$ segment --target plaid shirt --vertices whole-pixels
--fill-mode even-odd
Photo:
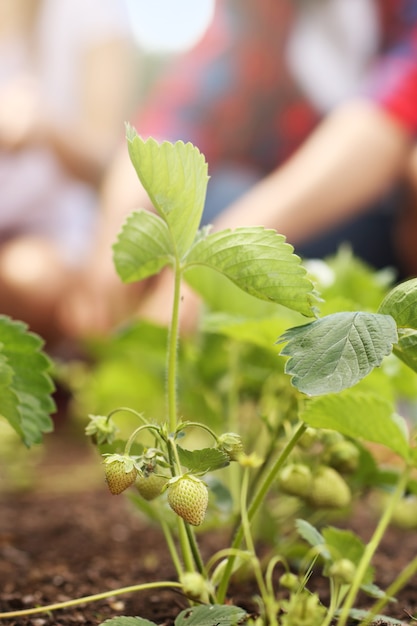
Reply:
[[[135,126],[142,136],[153,136],[159,139],[191,141],[203,152],[212,168],[219,162],[233,162],[254,168],[261,174],[267,173],[288,158],[318,123],[322,115],[306,97],[287,67],[284,51],[300,0],[219,0],[212,24],[199,44],[189,52],[173,60],[165,76],[157,84],[137,116]],[[379,49],[367,71],[365,90],[360,93],[371,99],[401,123],[413,135],[417,130],[417,0],[374,0],[379,27]]]

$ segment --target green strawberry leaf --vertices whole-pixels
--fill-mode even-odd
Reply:
[[[170,259],[175,255],[167,225],[159,216],[144,210],[140,210],[131,214],[123,226],[116,242],[113,246],[113,256],[116,269],[121,279],[126,283],[139,281],[158,273],[164,267],[169,264]]]
[[[329,552],[332,563],[343,558],[350,560],[357,568],[365,550],[365,545],[356,534],[349,530],[345,530],[332,527],[326,527],[322,532],[325,541],[326,547]],[[372,566],[368,566],[363,579],[365,585],[371,585],[374,579],[375,571]]]
[[[313,398],[306,403],[300,414],[300,419],[314,428],[330,429],[335,430],[348,437],[379,443],[394,451],[405,459],[410,459],[410,449],[407,428],[405,420],[394,412],[393,404],[376,393],[353,390],[345,390],[339,394]]]
[[[228,455],[223,451],[213,448],[205,448],[191,451],[177,446],[178,451],[181,464],[187,468],[190,472],[197,473],[203,473],[216,470],[225,467],[230,463]]]
[[[388,624],[391,626],[404,626],[404,622],[391,617],[387,618],[386,616],[382,615],[372,615],[372,619],[373,623],[378,624]],[[352,609],[349,611],[349,615],[352,620],[362,623],[369,617],[370,613],[369,611],[358,609]],[[340,611],[336,611],[336,615],[338,615]]]
[[[399,328],[398,333],[399,339],[397,344],[393,348],[393,352],[398,358],[415,372],[417,372],[417,330],[409,329],[403,329]]]
[[[398,328],[399,339],[393,350],[395,355],[408,365],[412,370],[417,372],[417,309],[416,305],[417,295],[417,278],[414,278],[398,285],[389,292],[381,304],[379,309],[379,313],[393,316]]]
[[[311,524],[305,520],[297,519],[295,523],[297,530],[300,535],[307,543],[314,548],[325,544],[323,535]],[[323,553],[323,557],[327,559],[330,558],[329,553]]]
[[[166,141],[160,144],[152,138],[145,140],[139,137],[134,129],[128,125],[126,133],[130,158],[141,182],[149,196],[157,213],[166,223],[168,227],[179,258],[188,251],[194,240],[200,223],[204,205],[208,179],[207,164],[203,155],[190,143],[184,144],[181,140],[173,144]]]
[[[386,295],[379,308],[379,313],[392,316],[395,320],[398,327],[405,328],[411,328],[417,331],[417,307],[415,307],[417,295],[417,277],[399,284],[395,287]]]
[[[310,317],[314,315],[313,303],[316,297],[313,284],[307,277],[307,272],[301,264],[300,258],[293,253],[293,247],[285,241],[284,236],[262,227],[240,228],[233,231],[229,230],[209,234],[195,242],[186,258],[186,267],[201,265],[211,268],[224,275],[246,293],[266,301],[277,303]]]
[[[325,527],[322,531],[323,538],[329,551],[331,560],[334,561],[344,558],[348,559],[358,566],[365,550],[365,545],[355,533],[349,530],[340,529],[333,527]],[[366,578],[366,582],[371,582],[372,578],[372,570],[370,570]]]
[[[376,314],[361,312],[343,312],[329,315],[308,324],[289,329],[280,337],[277,343],[288,342],[280,354],[290,357],[286,365],[286,372],[292,376],[292,384],[301,391],[312,396],[338,392],[354,385],[382,363],[383,358],[391,353],[393,344],[397,342],[397,329],[394,319],[389,315]]]
[[[203,605],[189,608],[181,612],[177,617],[175,621],[175,626],[237,626],[244,623],[248,618],[247,612],[239,607],[231,605]]]
[[[210,267],[201,265],[186,268],[185,280],[200,295],[211,312],[218,312],[227,313],[238,319],[250,319],[257,320],[274,316],[280,316],[284,314],[293,320],[287,326],[303,323],[304,317],[271,301],[262,300],[245,292],[235,284],[231,282],[229,278]]]
[[[55,387],[49,374],[51,366],[49,359],[42,351],[43,342],[36,334],[27,331],[27,326],[22,322],[12,320],[6,316],[0,316],[0,415],[6,418],[28,447],[35,443],[41,443],[43,433],[49,432],[54,428],[50,415],[56,409],[51,395]]]
[[[138,617],[130,617],[121,616],[117,617],[108,619],[103,622],[101,622],[99,626],[158,626],[153,622],[149,621],[149,620]]]
[[[0,352],[0,414],[7,419],[12,427],[23,440],[23,432],[21,426],[21,418],[18,406],[18,398],[15,393],[11,388],[13,379],[13,369],[8,365],[7,358]],[[0,343],[0,351],[1,351],[3,347]],[[0,318],[0,328],[2,323]]]
[[[367,584],[362,584],[360,588],[369,596],[376,599],[383,598],[388,598],[392,602],[398,601],[393,597],[388,597],[385,591],[373,583],[365,583]]]
[[[329,527],[324,528],[321,533],[307,521],[298,518],[296,525],[298,532],[302,538],[314,548],[320,548],[320,554],[324,560],[330,563],[343,558],[349,559],[353,563],[358,566],[363,554],[365,547],[360,538],[351,531]],[[374,568],[368,567],[366,573],[364,586],[371,586],[374,575]]]
[[[217,313],[205,316],[201,324],[202,330],[206,333],[211,333],[220,334],[240,342],[251,344],[269,350],[275,354],[276,350],[275,343],[277,332],[281,328],[283,333],[288,326],[285,317],[277,317],[265,318],[257,320],[247,319],[239,319],[230,315]]]

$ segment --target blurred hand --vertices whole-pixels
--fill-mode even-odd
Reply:
[[[22,76],[6,85],[0,92],[0,145],[4,148],[11,150],[17,149],[28,142],[35,136],[40,115],[39,95],[34,80],[29,76]]]
[[[130,319],[135,313],[142,292],[145,288],[146,281],[125,286],[117,275],[111,260],[109,252],[109,258],[101,259],[103,263],[96,262],[86,270],[81,271],[63,300],[60,309],[59,316],[64,333],[74,338],[105,335],[116,327]]]
[[[166,268],[161,274],[138,283],[124,285],[114,271],[90,273],[81,277],[62,303],[60,318],[65,334],[75,338],[104,335],[110,332],[123,323],[137,319],[143,319],[162,326],[170,326],[174,287],[172,272]],[[191,334],[197,329],[200,307],[200,298],[183,282],[181,289],[181,296],[179,326],[181,333]]]

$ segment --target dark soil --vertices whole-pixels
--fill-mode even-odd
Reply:
[[[89,449],[80,444],[72,445],[58,433],[50,437],[45,457],[36,471],[36,477],[29,490],[24,492],[6,491],[0,497],[0,611],[5,612],[58,602],[144,582],[175,579],[174,571],[166,554],[164,541],[158,529],[152,527],[134,511],[125,496],[111,496],[95,468],[100,465]],[[171,626],[175,617],[187,604],[184,597],[172,590],[131,593],[53,613],[1,620],[0,625],[63,626],[78,624],[96,625],[109,617],[119,615],[139,615],[160,625]],[[416,553],[417,534],[391,529],[375,562],[378,583],[384,589]],[[417,611],[417,580],[412,580],[401,593],[396,604],[390,605],[390,616],[412,624],[411,616]],[[248,583],[239,583],[232,591],[232,602],[252,611],[255,605],[250,600],[256,588]],[[200,538],[203,553],[211,554],[224,543],[224,538],[211,533]],[[369,516],[360,514],[351,526],[365,541],[370,534]],[[326,601],[327,587],[319,578],[313,584]],[[381,626],[392,623],[388,620],[378,622]]]

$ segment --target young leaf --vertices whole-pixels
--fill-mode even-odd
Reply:
[[[321,546],[325,543],[324,538],[316,528],[311,524],[305,520],[297,519],[295,523],[298,532],[303,539],[313,547]],[[322,555],[326,557],[324,558],[329,558],[329,556]]]
[[[223,451],[213,448],[207,448],[191,451],[177,446],[178,451],[181,464],[185,466],[189,470],[196,473],[212,471],[219,469],[228,465],[230,461],[228,455]]]
[[[299,257],[293,253],[293,247],[285,241],[285,237],[262,227],[240,228],[233,231],[227,230],[210,234],[206,237],[197,241],[191,249],[187,257],[187,266],[202,265],[209,267],[223,274],[245,292],[263,300],[280,304],[310,317],[314,315],[313,305],[315,298],[314,287],[300,261]]]
[[[55,406],[51,396],[54,386],[49,374],[50,362],[48,358],[42,351],[42,340],[35,334],[27,331],[27,327],[24,323],[12,320],[6,316],[0,316],[0,350],[1,354],[0,365],[0,414],[8,420],[27,446],[41,442],[42,434],[51,431],[53,426],[50,414],[54,411]]]
[[[312,396],[337,392],[354,385],[382,363],[383,358],[392,352],[392,346],[397,340],[397,333],[395,321],[392,316],[360,312],[344,312],[329,315],[306,325],[291,328],[280,337],[277,343],[288,342],[280,354],[290,357],[286,365],[286,372],[292,376],[292,384],[301,391]]]
[[[395,320],[398,327],[405,328],[411,328],[417,331],[417,307],[415,306],[417,297],[417,277],[395,286],[385,297],[379,308],[379,313],[392,316]]]
[[[145,210],[140,210],[131,214],[125,223],[113,247],[115,267],[123,282],[128,283],[141,280],[157,273],[168,264],[174,253],[167,224],[158,216]]]
[[[158,626],[153,622],[149,621],[149,620],[138,617],[130,617],[121,616],[117,617],[108,619],[103,622],[101,622],[99,626]]]
[[[248,617],[247,613],[239,607],[231,605],[202,605],[186,609],[179,614],[175,621],[175,626],[237,626],[244,623]]]
[[[417,371],[417,308],[415,304],[417,297],[417,279],[415,278],[398,285],[387,294],[379,309],[380,313],[391,315],[396,321],[398,328],[399,339],[393,350],[395,355],[408,365],[412,370]]]
[[[127,137],[129,154],[140,181],[147,192],[157,213],[168,225],[175,247],[180,258],[187,252],[194,240],[200,223],[204,205],[208,179],[207,164],[203,155],[190,143],[185,144],[179,141],[174,144],[166,141],[160,144],[152,138],[145,140],[139,137],[133,127],[127,126]]]
[[[404,419],[395,414],[391,403],[379,395],[369,392],[359,392],[355,390],[347,390],[339,394],[311,399],[300,413],[300,419],[314,428],[332,429],[352,438],[375,442],[384,445],[406,459],[410,457],[407,428]]]

